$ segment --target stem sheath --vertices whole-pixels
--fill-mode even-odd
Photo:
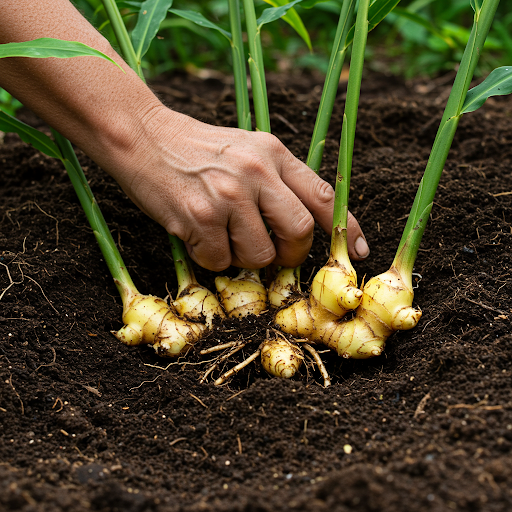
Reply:
[[[341,136],[339,156],[335,190],[335,198],[333,220],[333,227],[331,247],[331,253],[334,258],[339,260],[339,256],[332,251],[339,249],[340,245],[336,240],[340,232],[346,231],[348,215],[348,199],[350,188],[350,180],[359,100],[368,28],[368,16],[369,0],[360,0],[357,13],[349,76]],[[348,251],[346,247],[346,234],[344,235],[345,247],[341,250],[348,255]]]
[[[249,61],[249,66],[250,72],[257,131],[271,132],[267,92],[260,33],[260,27],[258,27],[257,22],[254,5],[254,0],[243,0],[247,32],[249,50],[250,54]]]
[[[125,25],[115,0],[101,0],[111,24],[124,58],[131,68],[136,71],[139,77],[144,81],[145,81],[142,71],[141,64],[137,57]]]
[[[421,181],[398,248],[393,265],[401,272],[412,272],[412,268],[425,227],[419,219],[423,220],[426,209],[431,208],[436,191],[462,112],[462,107],[474,73],[478,60],[500,0],[483,0],[475,12],[473,27],[460,64],[430,155],[423,177]],[[409,246],[408,241],[412,232],[418,225],[422,225],[419,236],[413,237],[414,243]],[[475,5],[480,3],[474,1]]]
[[[66,169],[82,207],[85,213],[100,247],[100,249],[118,289],[124,304],[128,293],[137,293],[137,290],[128,272],[111,234],[109,229],[96,201],[70,142],[64,137],[56,131],[52,130],[54,136],[57,144],[63,155],[61,159]]]
[[[344,0],[341,10],[339,20],[325,80],[312,138],[306,163],[312,169],[318,173],[322,160],[325,142],[339,84],[342,69],[347,49],[346,42],[347,35],[351,27],[356,0]]]
[[[238,127],[249,131],[252,129],[251,124],[251,118],[247,80],[246,63],[244,53],[239,0],[229,0],[229,12],[231,31],[232,36],[231,43],[234,77],[236,105],[238,121]]]

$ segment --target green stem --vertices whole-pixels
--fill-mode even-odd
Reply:
[[[462,107],[479,58],[480,52],[483,46],[500,0],[483,0],[480,7],[476,8],[472,30],[467,44],[436,136],[425,171],[419,187],[393,263],[400,272],[411,272],[420,242],[421,236],[412,245],[408,242],[410,235],[424,216],[424,211],[432,204],[436,191],[462,112]],[[481,3],[475,0],[475,4]]]
[[[240,5],[239,0],[229,0],[229,14],[232,38],[231,44],[234,73],[235,93],[238,122],[238,127],[249,131],[252,129],[251,124],[251,118],[247,80],[246,63],[244,53],[240,12]]]
[[[101,0],[111,24],[124,58],[129,65],[138,75],[144,82],[145,80],[142,72],[141,63],[137,57],[129,35],[115,0]]]
[[[250,53],[249,62],[253,99],[257,130],[267,132],[271,132],[267,92],[260,33],[260,27],[257,26],[257,22],[253,0],[243,0],[247,31],[249,51]]]
[[[369,0],[360,0],[357,13],[349,76],[341,136],[339,156],[335,190],[335,198],[333,218],[333,227],[331,247],[331,255],[339,261],[348,251],[345,247],[339,255],[332,251],[340,250],[340,245],[334,242],[337,231],[346,231],[348,216],[348,201],[356,125],[361,84],[368,28],[368,16]],[[346,246],[346,235],[344,238]]]
[[[347,48],[345,43],[347,35],[351,27],[356,0],[344,0],[340,14],[338,25],[328,67],[314,129],[312,138],[306,163],[312,169],[318,173],[321,163],[328,129],[334,105]]]
[[[61,159],[66,169],[82,207],[92,228],[110,272],[115,282],[124,304],[130,294],[138,293],[136,288],[128,272],[121,256],[118,250],[108,227],[96,201],[70,142],[56,131],[52,130],[56,142],[63,156]]]
[[[178,237],[169,234],[169,240],[176,273],[179,287],[178,291],[178,295],[191,284],[195,284],[197,283],[189,257],[183,242]]]

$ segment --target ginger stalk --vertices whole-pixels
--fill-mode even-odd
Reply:
[[[192,265],[181,240],[174,236],[169,236],[170,244],[179,287],[177,297],[173,305],[179,315],[193,321],[204,322],[210,330],[215,318],[224,319],[226,316],[216,296],[206,288],[198,283],[195,277]]]
[[[113,334],[121,341],[129,345],[151,344],[159,354],[172,357],[180,355],[188,350],[192,344],[198,340],[206,329],[205,325],[184,320],[178,317],[174,310],[164,301],[156,297],[139,293],[129,274],[100,209],[90,188],[70,142],[58,133],[53,132],[58,146],[62,153],[62,161],[66,169],[95,236],[105,261],[110,271],[123,302],[123,320],[125,326]]]

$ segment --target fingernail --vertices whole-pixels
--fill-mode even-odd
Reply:
[[[367,243],[364,237],[360,236],[356,241],[354,247],[356,252],[360,258],[366,258],[369,254],[370,251]]]

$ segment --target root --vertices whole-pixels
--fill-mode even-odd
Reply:
[[[304,343],[302,346],[305,350],[309,352],[313,358],[323,378],[324,382],[324,388],[331,386],[331,381],[329,375],[321,358],[317,351],[313,347],[307,343]]]
[[[247,366],[252,362],[260,355],[261,351],[259,349],[250,356],[217,379],[214,383],[216,385],[221,385],[234,375]]]
[[[228,343],[200,352],[202,354],[206,354],[215,351],[212,349],[221,350],[226,348],[237,347],[222,356],[219,356],[212,365],[208,368],[200,379],[200,383],[204,383],[210,374],[224,361],[228,359],[233,355],[244,347],[249,341],[245,342],[234,342]]]

